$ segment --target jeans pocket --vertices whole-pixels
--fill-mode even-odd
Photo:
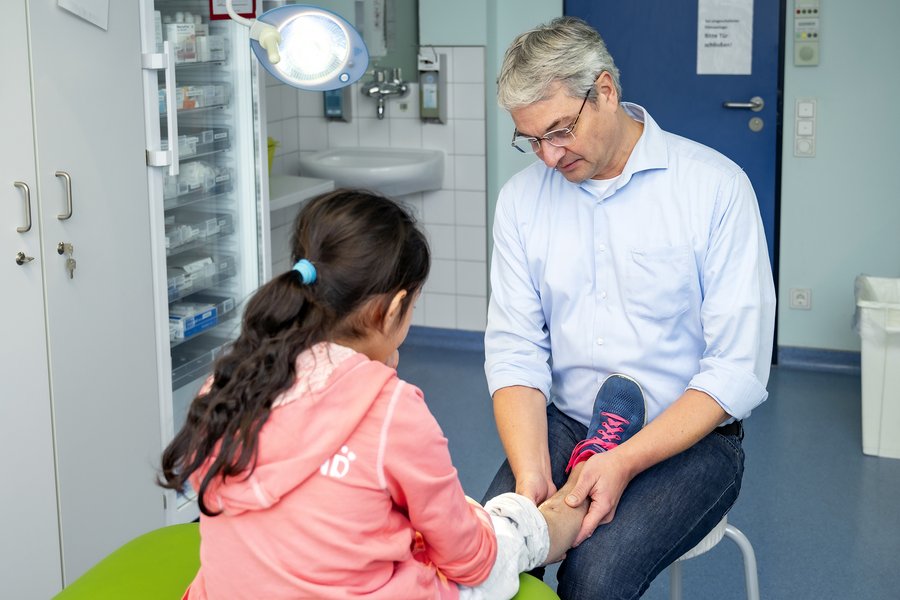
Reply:
[[[687,311],[690,305],[690,280],[692,255],[689,245],[636,249],[631,249],[631,259],[628,263],[626,286],[626,305],[629,313],[645,319],[658,320],[673,318]]]

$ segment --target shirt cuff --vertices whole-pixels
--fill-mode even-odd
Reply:
[[[700,361],[701,371],[691,379],[688,388],[701,391],[709,395],[730,415],[739,420],[748,417],[753,409],[767,399],[768,393],[765,387],[752,372],[741,368],[728,361],[714,357],[707,357]]]

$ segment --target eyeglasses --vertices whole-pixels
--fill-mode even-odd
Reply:
[[[524,136],[514,129],[511,145],[520,152],[525,153],[535,153],[541,150],[541,142],[544,141],[555,147],[566,147],[572,144],[576,139],[574,134],[577,123],[592,89],[591,87],[585,95],[583,102],[574,120],[570,126],[548,132],[539,137]]]

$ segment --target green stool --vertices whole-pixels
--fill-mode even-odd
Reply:
[[[199,570],[199,528],[197,522],[160,528],[142,535],[130,541],[103,559],[57,595],[55,600],[118,600],[125,598],[132,600],[179,600]],[[520,574],[520,590],[513,600],[559,600],[558,596],[543,582],[528,574]]]
[[[200,536],[197,522],[165,527],[144,534],[130,541],[100,561],[56,596],[56,600],[120,600],[124,598],[131,600],[180,600],[199,569],[200,563],[199,556]]]
[[[526,573],[520,574],[520,585],[519,592],[514,596],[513,600],[560,600],[558,595],[542,581]]]

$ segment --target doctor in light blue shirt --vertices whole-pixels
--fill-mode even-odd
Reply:
[[[568,504],[591,503],[576,544],[559,571],[559,591],[562,598],[636,598],[664,568],[699,541],[719,522],[737,498],[743,472],[742,421],[766,398],[774,329],[775,295],[766,242],[754,191],[741,168],[714,150],[662,130],[642,106],[622,102],[618,72],[598,33],[581,21],[565,17],[521,36],[508,49],[498,81],[499,103],[513,115],[514,145],[536,153],[539,160],[516,175],[503,187],[496,207],[485,367],[499,432],[508,457],[485,498],[513,489],[540,504],[566,482],[564,468],[575,443],[585,436],[597,390],[608,375],[621,372],[637,380],[644,390],[648,424],[629,440],[584,462]]]

